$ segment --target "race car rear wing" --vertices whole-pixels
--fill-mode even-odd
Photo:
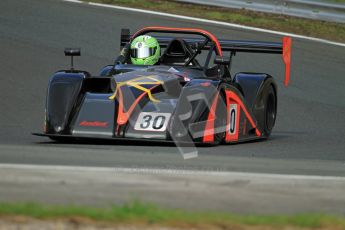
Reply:
[[[223,39],[219,40],[213,35],[209,32],[204,30],[183,28],[154,27],[146,27],[131,35],[129,29],[121,29],[121,41],[120,46],[123,47],[136,37],[144,34],[157,32],[158,33],[172,33],[193,34],[200,35],[208,39],[209,41],[203,48],[203,50],[208,50],[213,48],[216,46],[217,55],[222,56],[222,51],[229,51],[233,54],[237,52],[263,53],[274,54],[281,54],[285,65],[285,78],[284,83],[287,87],[290,79],[291,51],[292,41],[290,37],[284,37],[282,42],[265,42],[255,41],[233,40],[227,40]],[[186,42],[192,46],[197,46],[205,42],[205,39],[198,37],[194,38],[190,37],[182,37]],[[155,36],[159,43],[162,48],[166,48],[170,42],[174,37],[170,36]]]

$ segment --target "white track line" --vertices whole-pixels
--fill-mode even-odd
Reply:
[[[84,3],[82,1],[76,0],[63,0],[63,1],[77,3]]]
[[[248,26],[241,25],[237,24],[218,21],[199,18],[192,17],[173,14],[153,11],[133,8],[118,6],[98,3],[88,2],[84,2],[77,0],[63,0],[61,1],[76,3],[83,3],[88,4],[94,6],[109,8],[120,10],[130,11],[135,12],[155,15],[174,18],[186,20],[190,21],[194,21],[206,23],[210,24],[219,25],[235,28],[254,31],[259,32],[268,33],[277,35],[288,36],[301,39],[332,45],[340,46],[345,48],[345,43],[334,42],[329,40],[312,37],[305,36],[296,34],[283,32],[264,29]]]
[[[240,177],[267,179],[294,180],[330,180],[334,181],[345,182],[345,177],[331,176],[304,175],[275,174],[263,173],[230,172],[191,170],[168,169],[150,168],[137,168],[115,167],[101,167],[79,166],[50,165],[21,164],[12,164],[0,163],[0,169],[29,170],[35,171],[36,170],[42,170],[46,171],[51,170],[57,171],[84,172],[91,172],[98,173],[96,172],[111,173],[120,173],[143,174],[172,175],[187,175],[210,176]]]

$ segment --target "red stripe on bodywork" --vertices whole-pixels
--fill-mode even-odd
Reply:
[[[292,39],[289,37],[284,37],[283,40],[283,58],[285,65],[285,79],[284,83],[287,87],[290,79],[290,75],[291,57],[291,53]]]
[[[230,127],[230,121],[231,123],[230,114],[230,106],[232,103],[231,92],[229,91],[225,91],[226,95],[227,107],[227,123],[226,136],[225,138],[226,142],[237,141],[238,141],[239,133],[240,115],[241,107],[239,103],[235,102],[237,106],[236,123],[236,127],[235,134],[231,134],[229,133]]]
[[[131,114],[136,106],[140,101],[147,93],[148,92],[143,92],[142,94],[138,96],[127,111],[128,112],[124,112],[123,94],[122,93],[121,88],[119,88],[118,100],[119,106],[117,120],[117,124],[119,125],[123,125],[127,123]],[[150,88],[148,89],[151,90],[158,86],[157,85]]]
[[[253,128],[255,128],[255,132],[257,136],[261,136],[261,133],[257,127],[253,119],[244,105],[242,101],[234,92],[227,90],[224,92],[226,93],[227,101],[227,108],[228,112],[229,112],[231,101],[234,101],[239,107],[237,112],[236,129],[236,134],[234,135],[230,135],[228,131],[229,129],[226,131],[226,140],[227,142],[232,141],[237,141],[238,139],[238,135],[240,116],[239,117],[240,113],[241,108],[244,112],[248,120]],[[230,118],[228,113],[228,117],[227,122],[228,122],[227,127],[229,128],[230,126]]]
[[[117,124],[119,125],[123,125],[127,123],[131,114],[133,111],[135,107],[143,97],[144,96],[148,93],[145,92],[143,93],[139,96],[136,99],[130,107],[127,112],[124,112],[123,97],[122,92],[119,88],[119,107],[117,120]]]
[[[146,27],[138,31],[133,35],[131,39],[133,39],[136,37],[146,33],[147,32],[153,31],[157,32],[162,31],[167,32],[171,31],[172,32],[176,31],[181,32],[191,32],[203,34],[203,35],[208,37],[209,38],[215,43],[216,47],[216,54],[222,56],[222,51],[221,46],[218,40],[215,35],[214,35],[208,31],[202,29],[190,28],[184,28],[164,27]]]
[[[203,142],[208,143],[213,143],[214,141],[214,135],[215,131],[214,128],[214,124],[216,117],[216,112],[215,112],[217,107],[219,95],[219,93],[217,93],[213,101],[210,109],[205,127],[204,133]]]

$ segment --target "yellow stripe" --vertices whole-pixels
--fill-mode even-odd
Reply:
[[[150,100],[157,103],[157,102],[161,102],[159,100],[155,99],[152,95],[151,90],[141,86],[142,85],[156,85],[163,84],[163,82],[155,78],[156,77],[158,76],[154,75],[151,75],[149,76],[141,76],[137,78],[122,82],[116,82],[116,89],[113,95],[109,97],[110,100],[114,100],[115,99],[118,92],[122,86],[127,85],[134,87],[139,90],[143,91],[147,93]],[[152,80],[152,83],[151,81],[139,82],[137,82],[144,79],[148,80],[146,79]]]
[[[129,82],[126,84],[137,85],[158,85],[162,83],[157,82]]]

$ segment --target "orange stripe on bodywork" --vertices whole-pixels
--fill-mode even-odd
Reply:
[[[142,94],[138,96],[127,111],[128,112],[124,112],[124,108],[123,95],[121,90],[119,87],[118,92],[118,100],[119,106],[117,120],[117,124],[119,125],[123,125],[127,123],[131,114],[136,106],[144,96],[148,94],[147,92],[143,92]],[[151,90],[158,86],[156,85],[148,89]]]
[[[130,107],[127,112],[124,112],[124,109],[123,96],[122,92],[119,88],[119,98],[118,103],[119,101],[119,106],[117,120],[117,124],[119,125],[123,125],[127,123],[131,114],[133,111],[135,107],[143,97],[144,95],[145,97],[146,92],[143,93],[139,96],[136,99]]]
[[[210,109],[205,127],[203,141],[205,143],[213,143],[214,141],[214,135],[215,131],[214,128],[214,124],[216,117],[216,113],[215,113],[217,106],[218,99],[219,97],[219,93],[217,93],[213,101]]]
[[[109,97],[109,99],[113,100],[117,97],[118,97],[119,109],[118,108],[117,124],[119,125],[123,125],[127,123],[131,114],[136,106],[145,95],[148,95],[149,99],[154,102],[159,102],[159,100],[156,100],[152,95],[151,90],[160,85],[164,83],[156,79],[154,75],[151,76],[142,76],[126,81],[117,83],[116,88],[116,89],[113,95]],[[123,94],[121,90],[121,87],[127,85],[135,88],[144,92],[138,96],[135,100],[130,107],[127,112],[124,112],[124,101]],[[141,85],[154,85],[150,88],[146,88]],[[147,81],[141,82],[139,81],[141,80],[145,80]],[[148,81],[145,79],[152,80],[152,82]]]
[[[230,135],[227,130],[226,135],[226,140],[227,142],[232,141],[237,141],[238,139],[238,134],[240,118],[240,110],[242,109],[244,112],[249,122],[254,129],[255,127],[255,133],[258,137],[261,136],[261,132],[260,131],[257,127],[253,119],[249,113],[247,109],[240,98],[234,92],[227,90],[224,92],[226,93],[227,101],[227,107],[228,113],[230,107],[231,101],[234,101],[239,107],[238,111],[237,109],[236,131],[236,135]],[[229,113],[228,116],[227,123],[228,121],[227,127],[229,127],[230,123]]]

